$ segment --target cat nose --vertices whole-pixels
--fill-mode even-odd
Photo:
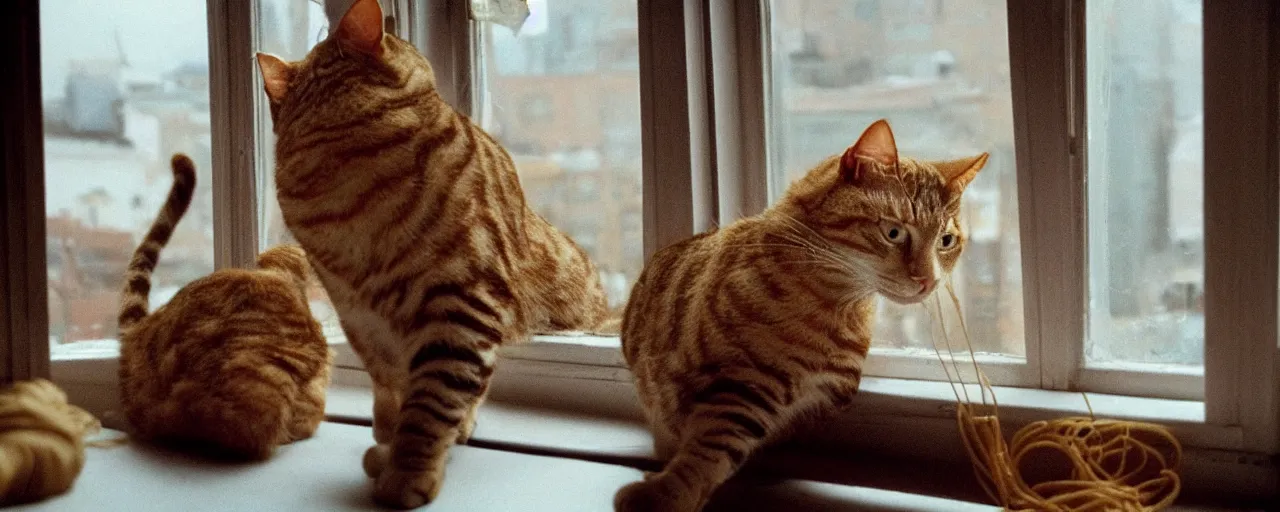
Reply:
[[[930,291],[936,282],[936,280],[931,276],[927,277],[913,277],[912,279],[920,285],[920,292],[923,293]]]

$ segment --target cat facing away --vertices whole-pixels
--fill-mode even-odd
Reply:
[[[876,294],[902,304],[919,303],[949,274],[964,249],[965,238],[958,221],[962,193],[987,161],[987,154],[954,161],[921,161],[899,156],[890,126],[883,119],[869,126],[851,148],[822,162],[790,186],[782,200],[764,212],[709,233],[697,235],[659,251],[648,262],[630,296],[622,326],[622,348],[653,434],[658,455],[667,461],[663,470],[619,490],[615,497],[616,511],[695,511],[761,447],[787,434],[803,418],[834,412],[851,401],[858,388],[871,337]]]
[[[148,314],[152,274],[161,251],[190,204],[196,178],[194,165],[188,157],[179,153],[171,159],[174,182],[167,199],[147,235],[136,250],[126,272],[119,319],[121,347],[119,377],[123,407],[134,438],[182,447],[226,458],[256,460],[267,459],[279,445],[310,437],[323,419],[332,355],[319,325],[311,314],[305,291],[311,274],[304,251],[296,245],[279,245],[257,256],[257,269],[223,269],[185,285],[167,304]]]
[[[446,103],[437,92],[432,67],[411,44],[383,31],[383,14],[377,0],[356,0],[327,39],[317,44],[302,61],[288,62],[269,54],[257,54],[276,135],[276,192],[286,224],[305,250],[335,306],[350,344],[363,361],[374,384],[374,437],[377,444],[365,452],[364,469],[374,480],[373,499],[384,506],[411,508],[431,502],[440,491],[448,447],[471,436],[477,407],[487,392],[498,346],[525,340],[534,331],[591,329],[607,317],[606,298],[595,266],[578,245],[528,208],[510,156],[492,137]]]

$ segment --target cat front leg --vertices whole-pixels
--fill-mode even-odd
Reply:
[[[380,340],[368,335],[369,331],[360,332],[354,328],[354,324],[341,320],[340,325],[349,344],[365,365],[373,385],[373,431],[375,442],[380,445],[391,443],[398,420],[404,384],[403,369],[389,368],[383,357],[376,357],[375,341],[380,345],[386,345],[389,340]],[[376,477],[382,470],[373,470],[366,464],[366,473],[371,477]],[[345,310],[339,309],[339,315]]]
[[[392,441],[400,412],[401,404],[400,389],[387,379],[374,379],[374,398],[373,425],[374,437],[377,444],[386,444]]]
[[[390,447],[399,419],[401,403],[401,394],[400,387],[393,385],[391,379],[384,377],[374,377],[374,372],[370,372],[374,385],[373,431],[376,445],[368,449],[362,461],[362,467],[368,477],[377,478],[382,474],[389,461],[391,451]]]
[[[679,446],[662,471],[621,488],[615,496],[614,504],[616,512],[695,512],[701,510],[716,489],[733,475],[755,451],[782,429],[776,409],[759,393],[745,385],[734,382],[733,386],[720,386],[723,390],[692,406]]]
[[[382,445],[373,448],[366,456],[366,467],[370,457],[386,459],[384,468],[375,481],[374,500],[385,506],[400,508],[415,508],[429,503],[435,499],[443,482],[447,450],[465,433],[464,424],[474,418],[474,410],[487,390],[499,338],[489,342],[479,338],[471,327],[449,322],[425,329],[433,334],[420,343],[408,366],[409,379],[399,413],[399,419],[389,448]]]

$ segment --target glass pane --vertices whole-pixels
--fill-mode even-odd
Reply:
[[[1090,333],[1085,352],[1087,364],[1148,363],[1199,365],[1203,363],[1203,103],[1201,9],[1200,0],[1100,0],[1087,3],[1088,212],[1089,216]]]
[[[483,46],[479,58],[482,75],[480,120],[483,127],[502,143],[515,161],[529,206],[576,240],[590,255],[599,268],[612,305],[624,302],[643,265],[643,252],[637,11],[636,0],[529,0],[530,16],[517,34],[505,26],[482,24]]]
[[[153,274],[150,305],[153,310],[168,301],[182,285],[213,271],[213,233],[206,13],[204,0],[109,0],[97,2],[41,2],[42,86],[45,142],[48,284],[51,352],[56,359],[95,345],[114,346],[124,272],[132,255],[164,203],[172,183],[169,160],[174,152],[185,152],[195,161],[198,185],[189,210],[176,229]]]
[[[322,4],[309,0],[258,0],[258,37],[259,51],[271,53],[290,61],[301,60],[315,44],[327,36],[328,23]],[[294,240],[284,223],[276,197],[274,179],[274,136],[264,93],[260,86],[254,89],[255,99],[258,103],[256,128],[257,132],[257,158],[259,202],[260,207],[259,230],[260,249],[264,249]],[[312,313],[322,325],[326,335],[332,337],[342,337],[336,313],[322,286],[317,283],[309,290]]]
[[[976,351],[1025,356],[1017,198],[1005,0],[774,0],[770,2],[773,94],[771,101],[771,189],[774,199],[820,160],[845,151],[871,122],[885,117],[892,126],[900,154],[923,159],[950,159],[990,152],[990,160],[965,193],[962,220],[971,239],[952,277]],[[903,307],[882,299],[874,346],[932,353],[929,316],[921,306]],[[949,310],[950,299],[944,298],[943,312]]]

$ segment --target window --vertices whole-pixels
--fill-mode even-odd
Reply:
[[[322,4],[307,0],[257,0],[258,28],[257,38],[260,51],[271,53],[290,61],[303,59],[315,44],[327,36],[328,23]],[[275,194],[274,177],[274,136],[268,110],[260,86],[254,89],[255,100],[263,104],[257,111],[257,136],[258,202],[260,206],[259,231],[259,250],[294,241],[283,220]],[[335,310],[321,285],[315,282],[308,292],[312,313],[322,325],[326,336],[335,339],[344,338]]]
[[[1089,391],[1097,416],[1154,421],[1173,427],[1186,448],[1186,488],[1236,490],[1274,479],[1280,411],[1275,287],[1280,271],[1280,216],[1274,136],[1280,128],[1274,46],[1279,29],[1265,0],[1003,1],[768,0],[665,5],[629,0],[529,0],[531,15],[520,30],[467,19],[469,0],[381,0],[435,65],[444,90],[512,153],[530,206],[577,239],[599,265],[611,302],[620,304],[654,247],[763,208],[819,159],[847,148],[870,121],[888,117],[906,156],[945,158],[991,152],[989,164],[967,192],[963,220],[973,240],[953,277],[983,369],[1000,389],[1001,411],[1018,422],[1087,411],[1075,390]],[[200,166],[200,189],[154,276],[153,308],[181,285],[210,271],[228,247],[228,211],[213,200],[247,201],[250,191],[209,185],[231,172],[210,137],[257,140],[256,250],[290,240],[274,198],[271,126],[257,85],[251,101],[231,102],[235,88],[209,86],[211,80],[258,80],[254,67],[227,64],[260,48],[296,60],[328,32],[322,1],[282,0],[213,4],[186,0],[142,7],[42,4],[48,283],[54,357],[111,343],[123,267],[169,189],[168,154],[187,151]],[[856,412],[839,418],[837,431],[805,441],[875,447],[911,457],[931,448],[917,439],[950,439],[955,430],[951,394],[930,347],[929,319],[922,309],[884,305]],[[627,418],[640,416],[615,337],[539,336],[534,342],[503,348],[492,398]],[[64,356],[53,365],[55,379],[87,387],[116,384],[105,353],[87,362]],[[336,340],[342,334],[320,287],[314,289],[313,310]],[[362,382],[358,358],[340,351],[337,383]]]
[[[531,207],[582,245],[599,268],[611,304],[620,304],[643,265],[641,233],[618,229],[625,217],[641,215],[641,165],[637,9],[635,0],[533,0],[528,3],[531,14],[518,33],[505,26],[487,23],[477,25],[481,34],[478,68],[482,127],[495,136],[511,153]]]
[[[1201,0],[1184,0],[1142,3],[1101,0],[1088,3],[1087,52],[1089,273],[1089,335],[1084,354],[1086,365],[1169,371],[1199,370],[1204,356],[1204,83],[1202,59]]]
[[[213,271],[213,223],[206,9],[203,0],[137,2],[41,2],[41,75],[43,100],[49,316],[49,341],[54,359],[83,348],[114,347],[123,276],[134,251],[153,222],[172,185],[170,156],[183,151],[195,161],[198,182],[191,206],[173,234],[152,277],[150,308],[163,306],[184,284]]]
[[[937,16],[931,2],[770,2],[772,78],[770,188],[774,200],[819,161],[850,146],[866,126],[877,119],[887,118],[892,126],[901,155],[927,159],[949,159],[989,152],[992,158],[965,193],[963,219],[970,241],[952,277],[977,351],[1017,357],[1024,357],[1021,269],[1006,12],[1005,0],[963,1],[964,8],[938,9],[948,16]],[[902,353],[932,355],[929,314],[921,306],[905,307],[881,300],[875,345]]]

